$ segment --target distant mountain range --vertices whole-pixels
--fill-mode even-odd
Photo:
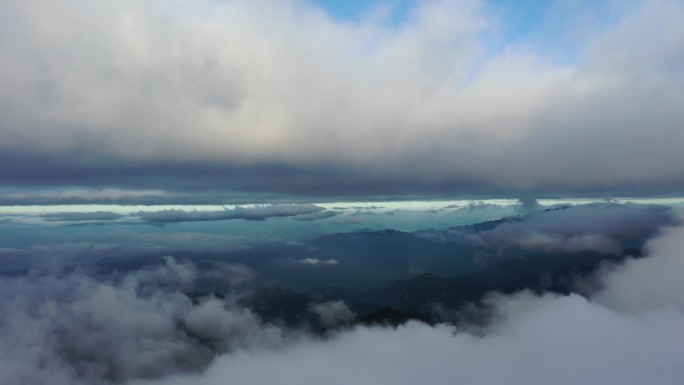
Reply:
[[[211,269],[217,262],[244,265],[256,273],[250,296],[241,299],[241,304],[253,310],[266,321],[291,325],[306,324],[314,328],[322,328],[311,310],[311,305],[342,300],[357,315],[356,322],[388,322],[394,325],[397,318],[450,321],[447,315],[469,303],[477,302],[490,292],[510,293],[524,289],[567,293],[573,290],[575,279],[590,273],[605,261],[618,261],[629,256],[641,257],[641,247],[647,238],[667,221],[655,208],[635,208],[605,205],[592,209],[609,212],[609,217],[587,224],[580,209],[561,207],[526,216],[506,218],[442,230],[422,230],[411,233],[393,230],[365,231],[325,235],[298,242],[272,243],[220,254],[179,254],[175,258],[191,260],[200,269]],[[222,295],[234,289],[231,282],[207,278],[196,283],[191,296]],[[156,262],[158,255],[100,265],[110,269],[125,270]],[[583,233],[577,231],[589,227],[591,232]],[[641,220],[635,213],[646,216],[647,220]],[[610,225],[617,221],[621,226]]]
[[[574,254],[571,259],[566,255],[551,255],[538,253],[495,263],[477,271],[449,277],[443,277],[430,273],[425,273],[409,279],[395,281],[389,284],[377,287],[352,289],[332,286],[322,286],[313,288],[303,293],[272,287],[265,288],[254,293],[244,304],[268,321],[275,322],[281,321],[289,325],[294,325],[304,321],[313,322],[308,311],[310,304],[343,300],[358,316],[359,322],[369,323],[374,319],[381,319],[380,315],[370,316],[384,307],[388,307],[398,311],[419,314],[425,319],[438,319],[442,321],[459,321],[439,319],[435,312],[435,307],[457,310],[470,302],[477,302],[490,292],[510,293],[525,289],[541,292],[546,291],[565,293],[573,291],[574,279],[590,273],[604,260],[618,260],[623,257],[613,257],[592,253]]]
[[[577,278],[589,274],[606,261],[618,261],[627,257],[640,257],[642,243],[654,230],[648,227],[624,234],[607,233],[603,238],[592,236],[596,239],[609,238],[621,247],[618,253],[607,253],[593,247],[560,249],[516,247],[515,239],[503,239],[497,244],[470,242],[472,236],[483,237],[503,228],[499,226],[522,226],[524,230],[530,217],[513,217],[443,230],[425,230],[409,233],[392,230],[355,232],[321,236],[305,242],[299,247],[288,251],[304,253],[298,257],[285,253],[290,261],[307,258],[336,261],[335,265],[301,266],[291,262],[288,270],[277,279],[263,281],[267,288],[254,293],[245,304],[268,321],[291,324],[304,320],[315,323],[307,313],[311,303],[324,303],[330,301],[344,301],[357,315],[357,322],[367,323],[382,319],[389,309],[397,313],[389,319],[397,319],[397,314],[414,314],[403,318],[448,321],[459,321],[454,319],[445,319],[444,309],[456,310],[470,303],[479,301],[490,292],[509,293],[525,289],[538,292],[547,291],[565,293],[573,291]],[[562,241],[585,234],[570,234],[556,236]],[[552,211],[571,210],[571,208],[561,207],[540,214],[546,215]],[[388,319],[380,322],[396,323]],[[513,232],[512,238],[521,232]]]

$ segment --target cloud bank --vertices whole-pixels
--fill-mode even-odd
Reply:
[[[239,290],[221,300],[212,297],[192,299],[180,292],[193,290],[199,279],[217,275],[228,281],[243,282],[250,279],[249,271],[229,266],[204,273],[188,263],[167,259],[163,264],[127,272],[98,273],[78,269],[49,274],[34,272],[23,277],[0,277],[0,370],[6,383],[97,384],[220,384],[228,382],[256,384],[278,383],[291,384],[411,384],[421,380],[437,384],[461,381],[473,384],[509,383],[514,384],[566,384],[589,383],[618,384],[678,384],[684,374],[680,361],[684,350],[684,303],[681,298],[684,227],[669,228],[647,245],[648,256],[601,270],[595,278],[598,288],[584,296],[547,294],[535,295],[525,291],[510,296],[492,295],[486,303],[491,320],[483,325],[434,326],[412,322],[396,329],[380,327],[357,327],[320,339],[262,324],[251,312],[236,305]],[[331,302],[310,307],[322,321],[334,324],[348,320],[352,315],[345,303]]]
[[[330,18],[324,11],[304,1],[134,1],[76,0],[68,2],[1,0],[0,81],[5,85],[0,92],[0,178],[9,186],[115,186],[182,191],[235,190],[316,195],[385,193],[496,192],[552,191],[559,192],[608,191],[667,192],[684,187],[684,178],[673,165],[683,161],[679,145],[684,139],[680,124],[684,116],[679,104],[684,92],[684,4],[677,0],[643,0],[592,8],[603,23],[586,24],[581,11],[567,6],[565,40],[573,58],[558,62],[552,45],[495,35],[503,21],[492,5],[482,1],[427,1],[414,3],[401,23],[390,22],[379,14],[350,23]],[[497,39],[507,44],[492,45],[488,41]]]
[[[295,384],[314,384],[324,382],[334,384],[410,384],[422,381],[438,384],[450,384],[456,381],[472,384],[508,383],[513,384],[567,384],[590,383],[617,384],[678,384],[683,373],[679,358],[684,351],[684,339],[679,331],[684,325],[684,304],[681,300],[682,281],[666,277],[681,277],[684,272],[681,262],[684,228],[672,229],[649,245],[652,255],[644,259],[632,260],[601,277],[605,288],[587,298],[574,294],[563,296],[548,294],[537,296],[525,291],[511,296],[494,296],[490,301],[495,313],[490,324],[476,331],[442,326],[430,327],[424,324],[410,323],[397,329],[360,327],[324,342],[299,342],[279,352],[262,349],[244,351],[219,357],[201,376],[169,378],[136,384],[218,384],[227,381],[255,384],[267,384],[276,381]]]

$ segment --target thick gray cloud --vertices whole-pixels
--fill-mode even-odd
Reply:
[[[78,271],[60,275],[46,275],[36,274],[14,279],[0,278],[3,295],[0,305],[0,369],[5,384],[93,384],[116,383],[136,378],[151,378],[176,372],[202,368],[219,353],[256,343],[260,346],[279,346],[282,342],[282,331],[262,324],[250,311],[238,308],[231,300],[204,299],[195,304],[178,290],[191,284],[202,275],[194,266],[168,259],[165,264],[123,275],[97,276]],[[234,273],[223,278],[241,280]]]
[[[315,195],[381,193],[487,193],[612,191],[667,192],[684,187],[684,178],[673,165],[683,161],[679,145],[684,139],[680,124],[684,116],[679,104],[684,91],[684,5],[678,0],[643,0],[605,7],[610,23],[590,25],[575,12],[567,13],[568,36],[576,39],[571,60],[555,62],[552,46],[522,39],[500,48],[487,45],[501,21],[482,1],[429,1],[417,3],[402,24],[371,17],[356,23],[338,23],[304,1],[191,1],[157,2],[78,0],[68,2],[1,0],[0,5],[0,80],[4,86],[0,92],[0,175],[7,185],[90,185],[202,191],[239,190]]]

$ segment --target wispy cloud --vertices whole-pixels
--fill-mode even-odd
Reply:
[[[143,220],[151,223],[160,224],[183,222],[218,221],[223,220],[240,219],[258,221],[262,221],[272,217],[292,217],[300,215],[308,215],[320,212],[325,208],[311,204],[272,204],[270,205],[259,205],[251,207],[236,207],[232,209],[226,209],[219,211],[189,211],[178,209],[174,209],[155,211],[143,211],[136,214]]]
[[[338,265],[339,261],[332,259],[323,260],[315,258],[304,258],[306,259],[297,260],[296,262],[303,264],[316,266],[319,265]]]

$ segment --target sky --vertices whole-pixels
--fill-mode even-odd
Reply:
[[[67,2],[2,0],[0,4],[0,109],[0,186],[3,204],[56,203],[239,203],[430,198],[461,198],[681,195],[684,178],[676,165],[682,164],[682,98],[684,75],[684,4],[677,0],[581,1],[324,1],[320,0],[256,1],[95,1],[75,0]]]

